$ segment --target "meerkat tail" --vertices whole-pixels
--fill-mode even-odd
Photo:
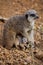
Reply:
[[[5,18],[0,16],[0,21],[4,23],[5,23],[6,20],[8,20],[8,18]]]

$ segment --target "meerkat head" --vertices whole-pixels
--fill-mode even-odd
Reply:
[[[33,10],[28,10],[30,11],[27,11],[25,15],[26,15],[27,20],[32,23],[34,21],[39,18],[38,13],[37,15],[37,11]]]

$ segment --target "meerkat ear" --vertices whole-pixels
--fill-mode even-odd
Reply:
[[[25,15],[26,19],[28,18],[28,14]]]

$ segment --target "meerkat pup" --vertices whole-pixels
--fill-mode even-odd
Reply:
[[[27,45],[26,45],[28,42],[26,37],[22,36],[20,33],[18,34],[17,35],[16,38],[17,40],[15,41],[16,43],[17,48],[24,50],[23,49],[26,49],[26,47]],[[17,40],[19,41],[17,42]],[[18,42],[19,42],[19,43]]]
[[[34,29],[33,31],[35,20],[39,18],[37,12],[34,10],[28,10],[28,11],[21,15],[17,15],[12,17],[7,20],[4,26],[3,35],[3,41],[2,45],[6,47],[7,49],[11,49],[12,46],[17,44],[15,42],[16,38],[16,34],[20,33],[21,35],[22,33],[22,36],[26,37],[29,43],[30,42],[31,42],[33,46],[34,42]]]

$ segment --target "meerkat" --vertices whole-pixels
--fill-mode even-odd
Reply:
[[[18,15],[11,17],[7,20],[5,26],[4,24],[3,37],[3,44],[2,42],[3,46],[4,46],[8,49],[12,49],[11,48],[14,44],[16,46],[15,40],[16,38],[16,34],[19,33],[23,35],[23,36],[27,38],[28,42],[31,42],[33,46],[34,42],[34,29],[33,31],[34,27],[35,20],[39,18],[37,12],[34,10],[28,10],[28,11],[21,15]]]
[[[17,48],[21,47],[19,48],[24,49],[25,48],[24,45],[26,45],[27,41],[27,38],[23,37],[21,34],[17,34],[16,37],[15,41],[16,45],[16,48]],[[5,18],[1,16],[0,17],[0,21],[3,23],[7,23],[5,22],[9,19],[7,18]],[[14,46],[11,48],[15,47],[15,44]]]
[[[28,43],[28,41],[26,37],[22,36],[21,34],[17,34],[17,36],[16,39],[18,39],[18,42],[16,44],[17,47],[19,47],[19,49],[22,49],[22,50],[27,48],[27,43]],[[15,42],[17,41],[17,40]],[[17,45],[18,44],[18,46]],[[19,43],[18,43],[19,42]]]

